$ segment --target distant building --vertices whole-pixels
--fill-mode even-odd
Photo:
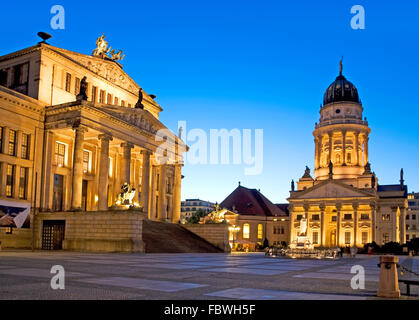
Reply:
[[[406,240],[408,241],[414,238],[416,238],[419,233],[419,193],[415,193],[413,192],[409,194],[408,195],[408,207],[406,217]]]
[[[187,200],[181,202],[181,221],[183,221],[187,218],[189,218],[196,212],[200,209],[207,213],[213,211],[215,205],[216,204],[211,202],[198,199],[185,199]]]
[[[229,210],[224,216],[231,227],[229,237],[230,243],[233,249],[240,247],[252,251],[259,245],[263,245],[266,239],[269,245],[279,245],[282,243],[289,243],[289,220],[287,204],[274,204],[256,189],[249,189],[239,185],[225,200],[220,203],[220,207]]]

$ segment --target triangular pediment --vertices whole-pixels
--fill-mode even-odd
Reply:
[[[66,58],[71,60],[84,67],[101,77],[129,91],[134,94],[138,94],[139,85],[135,83],[117,62],[112,61],[75,52],[60,48],[49,46],[49,50],[50,49]]]
[[[307,199],[342,198],[358,198],[375,197],[374,192],[370,192],[357,188],[345,184],[334,180],[326,180],[317,184],[310,188],[299,192],[295,192],[289,199]]]

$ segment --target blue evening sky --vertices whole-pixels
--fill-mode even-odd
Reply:
[[[209,134],[210,129],[264,129],[263,173],[255,176],[245,176],[244,165],[185,165],[183,172],[182,198],[198,198],[220,202],[241,182],[245,187],[258,188],[273,202],[284,202],[289,194],[291,178],[297,180],[303,175],[305,165],[314,168],[314,146],[312,132],[319,117],[319,108],[325,90],[338,74],[340,56],[344,56],[344,75],[358,88],[371,129],[369,149],[372,168],[376,173],[381,184],[398,184],[400,168],[404,168],[406,182],[410,191],[419,191],[418,159],[419,155],[419,82],[419,30],[418,23],[419,1],[246,1],[213,0],[209,1],[186,0],[168,1],[12,1],[2,2],[2,41],[0,55],[33,45],[39,41],[35,33],[42,30],[52,34],[51,45],[91,55],[97,37],[104,32],[112,48],[125,50],[126,55],[123,61],[124,69],[146,92],[156,94],[158,103],[164,108],[160,120],[177,134],[177,121],[187,120],[187,129],[202,128]],[[350,28],[351,7],[358,4],[365,6],[366,30],[354,30]],[[65,7],[65,30],[52,30],[50,26],[50,9],[55,3]]]

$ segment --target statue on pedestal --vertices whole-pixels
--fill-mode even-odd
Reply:
[[[88,88],[87,82],[87,78],[88,77],[84,76],[81,81],[80,84],[80,90],[76,97],[77,101],[83,101],[81,100],[87,101],[87,86]]]
[[[118,205],[133,205],[133,201],[132,201],[135,195],[136,189],[134,188],[130,188],[129,184],[126,181],[121,187],[121,191],[118,195],[116,203]]]
[[[144,105],[142,104],[143,98],[142,88],[139,88],[138,100],[135,106],[135,108],[137,108],[144,109]]]

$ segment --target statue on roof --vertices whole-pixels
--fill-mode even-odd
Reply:
[[[307,166],[306,165],[305,172],[302,178],[312,178],[310,172],[310,168]]]
[[[115,49],[110,50],[111,60],[115,61],[119,60],[122,61],[125,56],[125,55],[126,54],[122,55],[123,51],[121,50],[119,50],[116,54]]]
[[[291,182],[291,191],[295,191],[295,184],[293,179]]]
[[[96,49],[92,52],[92,56],[104,58],[107,55],[111,49],[111,47],[108,48],[108,43],[105,39],[106,37],[103,33],[102,36],[96,39]]]
[[[87,101],[87,89],[88,85],[87,84],[87,80],[86,76],[84,76],[81,81],[80,84],[80,90],[76,97],[77,101],[81,101],[83,100]]]
[[[371,166],[369,162],[367,162],[367,163],[364,167],[364,174],[371,174]]]
[[[144,105],[142,104],[143,98],[142,88],[139,88],[138,100],[135,106],[135,108],[137,108],[144,109]]]

